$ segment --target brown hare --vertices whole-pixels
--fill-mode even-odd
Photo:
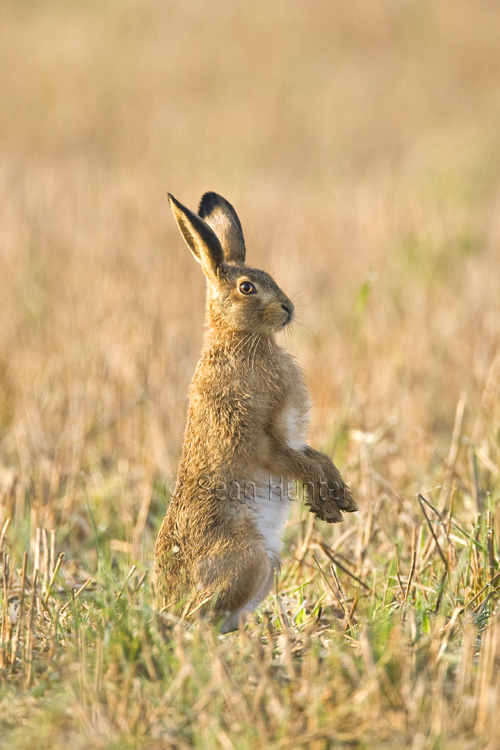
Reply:
[[[220,195],[210,192],[203,195],[197,215],[169,195],[172,211],[185,241],[204,271],[207,283],[206,313],[208,329],[202,353],[189,390],[189,407],[177,483],[156,542],[153,581],[161,606],[181,603],[185,614],[208,610],[223,619],[222,633],[237,629],[240,617],[251,612],[268,594],[280,565],[281,540],[290,507],[288,484],[293,479],[306,488],[307,503],[318,518],[332,523],[342,521],[341,511],[353,512],[358,509],[340,474],[328,456],[308,446],[304,440],[308,422],[309,396],[299,367],[289,353],[277,344],[274,336],[294,320],[294,306],[268,274],[245,265],[245,245],[240,221],[233,207]]]

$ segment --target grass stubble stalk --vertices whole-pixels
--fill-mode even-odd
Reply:
[[[33,673],[33,661],[34,633],[33,626],[37,595],[37,586],[39,570],[35,566],[33,573],[32,583],[30,593],[30,601],[27,619],[27,629],[24,652],[24,661],[25,673],[24,688],[27,689],[30,687]]]
[[[26,551],[24,551],[23,558],[23,564],[21,574],[21,586],[19,602],[19,610],[16,628],[13,640],[12,641],[11,657],[10,670],[12,674],[15,666],[19,642],[22,631],[24,615],[24,598],[26,583],[27,561],[28,556]]]

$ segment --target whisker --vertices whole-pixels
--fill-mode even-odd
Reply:
[[[239,343],[235,349],[233,353],[235,355],[239,354],[242,349],[243,349],[245,345],[252,335],[251,333],[244,335],[242,339]]]
[[[254,334],[254,341],[252,344],[251,366],[252,371],[253,370],[255,365],[255,360],[257,349],[259,342],[259,338],[260,338],[258,333]]]

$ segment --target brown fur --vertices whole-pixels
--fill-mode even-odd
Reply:
[[[275,342],[275,334],[293,320],[294,306],[268,274],[245,266],[245,247],[240,223],[232,205],[212,192],[204,195],[197,215],[169,196],[174,216],[187,243],[204,270],[207,280],[207,338],[189,390],[189,408],[176,490],[169,506],[156,542],[153,578],[162,605],[181,602],[187,613],[212,607],[215,613],[227,617],[222,630],[237,628],[239,616],[253,608],[267,595],[280,564],[277,543],[284,524],[286,499],[270,499],[266,505],[265,478],[271,476],[300,481],[307,489],[307,502],[317,517],[330,522],[342,521],[342,512],[358,510],[349,491],[329,457],[303,443],[309,405],[308,394],[300,370],[291,356]],[[257,293],[243,294],[240,287],[244,280],[253,284]]]

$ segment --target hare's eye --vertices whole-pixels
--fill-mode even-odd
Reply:
[[[242,294],[246,295],[255,294],[257,290],[256,289],[255,287],[251,282],[247,281],[243,281],[239,286],[239,290]]]

